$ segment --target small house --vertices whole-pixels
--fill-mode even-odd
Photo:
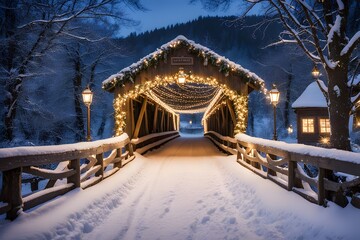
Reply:
[[[330,132],[330,123],[327,105],[326,100],[317,83],[316,82],[312,82],[292,105],[292,107],[297,115],[297,135],[298,143],[313,145],[326,144],[329,142]]]

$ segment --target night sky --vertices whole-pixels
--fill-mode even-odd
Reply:
[[[141,0],[146,9],[149,9],[146,11],[141,11],[127,10],[127,16],[132,19],[140,22],[140,26],[124,28],[120,31],[120,36],[126,36],[132,32],[139,33],[157,28],[165,27],[172,24],[188,22],[189,21],[197,18],[200,16],[223,16],[236,15],[239,11],[239,4],[233,4],[226,12],[222,9],[215,11],[208,11],[203,8],[200,3],[193,4],[189,5],[189,0]]]

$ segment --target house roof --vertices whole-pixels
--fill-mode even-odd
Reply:
[[[322,107],[326,108],[327,107],[327,103],[325,98],[319,87],[317,82],[312,82],[311,84],[307,86],[307,87],[301,95],[296,99],[292,105],[292,108],[303,108],[318,107]],[[323,81],[319,80],[318,80],[320,84],[324,85]]]
[[[203,46],[192,41],[181,35],[171,41],[163,45],[155,51],[149,54],[143,58],[118,72],[118,73],[112,75],[103,82],[103,89],[110,91],[116,86],[126,81],[133,81],[136,76],[142,71],[152,66],[155,67],[161,60],[166,61],[168,54],[171,50],[186,46],[188,50],[204,60],[204,64],[211,64],[218,67],[220,72],[222,72],[226,77],[230,72],[235,75],[240,76],[245,82],[249,82],[254,86],[259,89],[264,86],[264,80],[262,79],[254,73],[233,62],[226,58]]]

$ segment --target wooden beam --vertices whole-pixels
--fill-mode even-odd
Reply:
[[[164,130],[164,119],[165,115],[164,117],[165,111],[166,110],[162,110],[161,113],[160,129],[160,132],[163,132]]]
[[[149,133],[148,120],[148,116],[147,112],[149,111],[145,110],[144,116],[145,120],[145,134],[148,135]]]
[[[156,103],[154,115],[153,126],[152,132],[154,133],[157,132],[157,127],[158,111],[159,105],[157,104]]]
[[[227,130],[226,123],[227,123],[224,111],[224,106],[222,105],[220,109],[221,111],[222,120],[220,121],[222,121],[222,125],[221,127],[222,131],[222,135],[227,136]]]
[[[10,210],[8,211],[6,215],[6,219],[13,220],[17,217],[20,212],[21,209],[23,204],[22,198],[21,187],[22,187],[21,180],[21,175],[22,171],[21,167],[19,167],[14,169],[8,170],[3,172],[3,182],[2,197],[4,202],[8,203],[9,207],[10,205]]]
[[[228,98],[226,101],[231,117],[234,125],[235,127],[236,125],[236,117],[232,104]]]
[[[134,132],[135,124],[134,110],[134,106],[133,101],[132,99],[129,99],[130,107],[129,112],[130,110],[131,122],[131,133],[133,133]],[[131,137],[130,135],[129,137]]]
[[[176,118],[177,120],[176,115],[175,113],[172,114],[173,126],[173,130],[177,131],[175,130],[177,130]]]
[[[139,133],[143,117],[146,110],[147,102],[147,97],[145,97],[143,101],[143,103],[140,111],[139,116],[137,120],[137,123],[132,138],[138,138]]]
[[[170,129],[170,113],[169,112],[165,113],[167,114],[167,118],[166,131],[169,131]]]

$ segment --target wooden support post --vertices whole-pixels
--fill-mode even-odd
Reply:
[[[176,125],[176,116],[173,112],[172,117],[173,130],[176,131],[177,130]]]
[[[164,117],[165,113],[165,110],[162,110],[161,113],[161,117],[160,128],[160,132],[164,132],[164,123],[165,115]]]
[[[166,127],[166,131],[169,131],[170,129],[170,114],[171,113],[167,112],[167,120]]]
[[[6,202],[10,205],[10,209],[7,213],[6,215],[6,219],[13,220],[18,216],[19,212],[19,210],[21,210],[23,206],[21,190],[21,174],[22,170],[20,166],[19,168],[17,168],[6,171],[3,172],[3,178],[2,197],[4,201],[5,202]]]
[[[325,203],[325,190],[324,181],[325,173],[325,169],[319,167],[318,176],[318,204],[320,205],[324,205]]]
[[[120,158],[122,154],[122,148],[119,148],[115,150],[117,151],[116,158]],[[118,167],[119,168],[123,167],[122,166],[122,160],[124,159],[122,159],[118,162],[114,163],[114,168]]]
[[[75,188],[79,188],[81,186],[80,181],[80,159],[74,159],[69,162],[68,167],[70,169],[75,169],[76,171],[76,173],[67,178],[67,183],[73,183]]]
[[[97,154],[96,157],[97,161],[96,165],[102,166],[101,167],[95,174],[95,176],[103,176],[100,178],[103,178],[104,174],[104,170],[103,157],[103,153],[99,153],[101,154]]]
[[[134,154],[133,150],[133,146],[132,143],[128,143],[126,146],[126,150],[129,152],[129,156],[133,156]]]
[[[155,133],[157,132],[157,127],[158,111],[159,106],[157,103],[155,107],[154,117],[153,124],[153,128],[152,132]]]
[[[268,167],[267,172],[268,177],[269,175],[273,176],[277,176],[276,171],[273,170],[269,168]],[[275,155],[269,154],[269,157],[274,160],[277,160],[277,156]],[[269,164],[270,166],[270,163]]]
[[[231,117],[234,125],[235,126],[236,124],[236,115],[233,108],[232,104],[228,98],[226,101]]]
[[[224,114],[224,109],[223,104],[220,109],[221,109],[221,113],[222,119],[221,118],[222,125],[221,127],[222,131],[223,132],[221,132],[223,136],[227,136],[226,121],[225,112]]]
[[[297,166],[296,165],[297,163],[293,161],[289,161],[288,164],[288,186],[287,190],[290,191],[292,191],[293,187],[295,187],[295,170]]]
[[[140,111],[139,116],[137,120],[137,123],[132,138],[138,138],[139,132],[140,130],[143,117],[146,110],[147,102],[147,97],[145,97]]]
[[[126,106],[121,106],[121,107],[125,113],[126,117],[125,122],[125,131],[131,139],[132,137],[134,126],[134,121],[133,104],[132,99],[127,99],[125,105]]]
[[[175,115],[177,116],[176,120],[177,118],[177,131],[180,131],[180,115]]]
[[[134,107],[133,100],[131,99],[129,99],[130,107],[129,112],[130,110],[131,122],[131,133],[133,133],[135,129],[134,130],[135,126],[135,122],[134,111]],[[131,138],[130,134],[129,137]]]
[[[144,114],[145,122],[145,135],[148,135],[149,133],[148,120],[148,116],[147,111],[146,109]]]

